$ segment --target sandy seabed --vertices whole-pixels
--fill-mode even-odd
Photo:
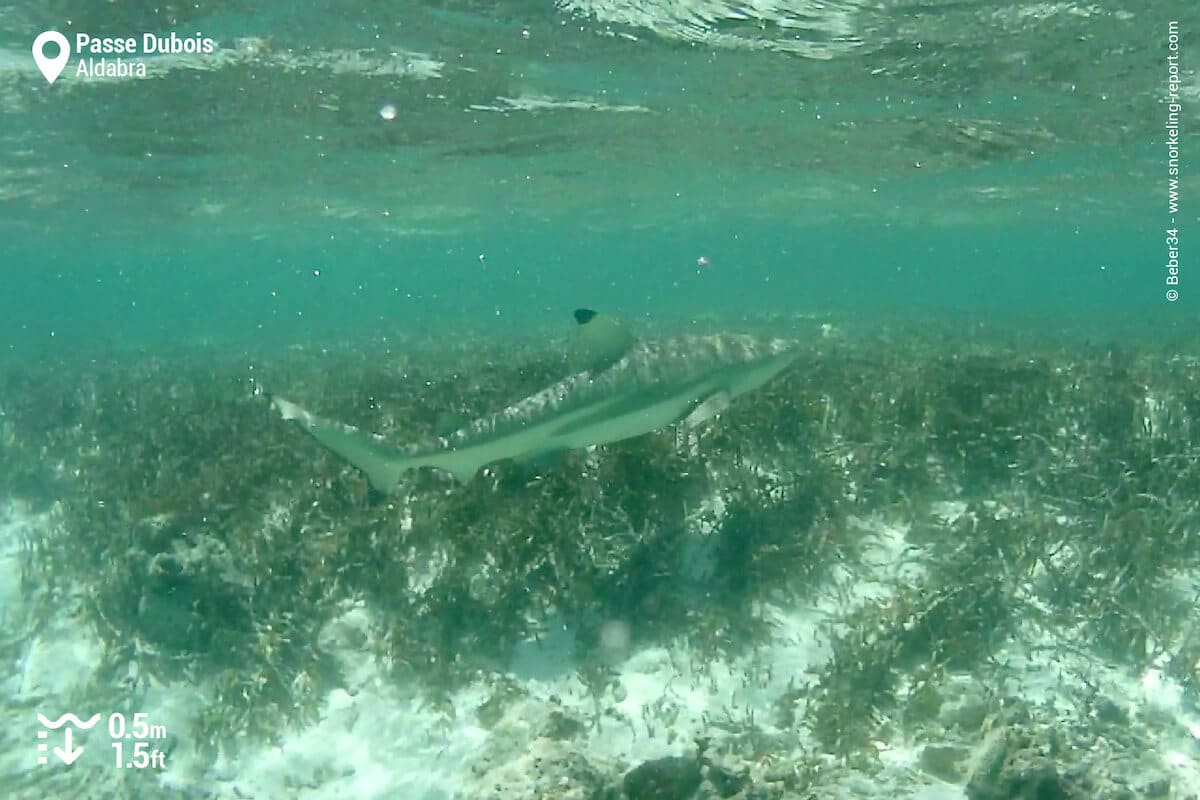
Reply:
[[[369,654],[369,608],[351,607],[324,632],[345,668],[346,685],[328,693],[318,722],[304,729],[280,731],[276,744],[246,743],[213,753],[197,748],[188,731],[207,691],[203,680],[129,690],[130,677],[100,675],[101,639],[74,621],[80,598],[70,590],[21,585],[22,541],[32,527],[51,523],[10,502],[0,525],[0,595],[6,664],[0,706],[5,719],[0,781],[14,798],[161,796],[231,798],[410,798],[414,800],[583,797],[638,795],[640,783],[621,778],[645,762],[696,764],[699,787],[684,778],[675,797],[802,797],[793,767],[817,747],[801,726],[778,726],[781,697],[791,696],[831,655],[821,624],[836,609],[834,596],[805,608],[766,608],[778,631],[773,643],[751,656],[724,662],[701,661],[684,644],[627,649],[618,624],[610,633],[617,679],[598,697],[579,677],[572,659],[572,631],[550,624],[542,637],[519,648],[506,674],[491,676],[454,694],[450,708],[431,708],[412,691],[386,679]],[[1087,737],[1113,749],[1096,757],[1126,764],[1122,781],[1141,796],[1193,797],[1200,793],[1200,716],[1186,710],[1180,688],[1153,668],[1138,676],[1105,666],[1080,649],[1064,649],[1056,633],[1025,626],[999,656],[1012,678],[1005,687],[989,687],[977,677],[962,674],[944,695],[941,736],[902,734],[873,743],[877,753],[869,770],[825,758],[822,797],[906,797],[935,800],[1004,796],[981,788],[980,774],[1016,736],[992,719],[963,723],[983,709],[983,696],[992,689],[1036,710],[1027,725],[1075,730],[1122,720],[1119,731]],[[876,577],[857,575],[852,594],[839,593],[837,603],[879,600],[902,571],[921,571],[920,551],[907,543],[905,526],[862,520],[859,526],[873,543],[862,558]],[[117,712],[165,728],[166,736],[145,748],[165,752],[165,767],[119,768],[107,721]],[[53,719],[69,711],[84,719],[101,713],[102,723],[75,735],[73,746],[85,751],[70,768],[52,754],[40,765],[38,743],[61,748],[61,729],[39,740],[39,713]],[[721,743],[761,736],[761,758]],[[35,625],[33,607],[54,609]],[[949,502],[940,509],[949,517],[963,511]],[[1080,698],[1103,696],[1102,707]],[[505,703],[494,702],[502,685]],[[708,744],[698,756],[697,740]]]

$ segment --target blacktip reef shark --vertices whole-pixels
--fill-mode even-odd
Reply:
[[[274,395],[271,402],[285,420],[293,420],[321,444],[364,473],[375,491],[391,493],[407,471],[423,468],[445,471],[464,484],[485,466],[505,460],[531,462],[566,451],[621,441],[679,424],[693,428],[726,409],[734,399],[764,385],[790,366],[796,355],[786,342],[733,334],[706,336],[686,335],[655,341],[639,341],[617,319],[584,308],[574,313],[577,326],[567,357],[569,377],[515,404],[473,422],[427,448],[404,448],[358,428],[314,415],[292,402]]]

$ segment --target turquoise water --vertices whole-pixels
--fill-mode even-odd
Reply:
[[[500,315],[509,321],[547,320],[582,302],[631,314],[821,310],[1048,315],[1107,310],[1186,315],[1188,291],[1176,308],[1163,303],[1165,183],[1161,134],[1169,2],[1140,7],[1136,15],[1105,8],[977,3],[869,7],[861,4],[579,3],[295,4],[262,11],[234,2],[140,10],[86,4],[6,5],[0,23],[4,161],[0,250],[7,279],[0,306],[7,348],[203,340],[288,339]],[[103,37],[180,31],[212,37],[220,45],[212,57],[146,57],[151,78],[102,81],[76,77],[74,60],[56,84],[46,85],[27,56],[30,32],[54,27]]]
[[[638,317],[715,313],[802,313],[976,315],[995,320],[1137,312],[1183,316],[1162,299],[1158,273],[1146,256],[1151,230],[1108,226],[960,226],[947,230],[869,230],[869,224],[812,226],[745,223],[696,227],[684,221],[665,230],[578,232],[552,225],[514,230],[482,225],[452,237],[384,238],[348,224],[310,223],[254,241],[192,231],[116,241],[105,232],[84,231],[47,253],[44,240],[27,244],[24,234],[4,242],[12,291],[3,298],[7,347],[71,348],[103,342],[125,345],[202,341],[283,343],[323,336],[354,336],[435,325],[569,322],[568,310],[583,303]]]

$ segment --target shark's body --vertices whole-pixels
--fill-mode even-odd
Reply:
[[[475,421],[426,449],[406,448],[387,443],[382,438],[341,423],[315,416],[292,402],[276,397],[271,401],[285,419],[295,420],[323,445],[365,473],[374,489],[390,493],[406,471],[426,467],[447,472],[465,483],[483,466],[507,459],[529,461],[550,454],[632,438],[679,423],[695,426],[723,410],[733,399],[770,381],[789,365],[796,355],[781,341],[763,341],[741,335],[684,336],[653,342],[638,342],[623,332],[614,339],[615,326],[605,330],[604,354],[588,351],[590,366],[507,408]],[[594,331],[610,320],[582,310],[575,315],[583,327],[595,320]]]

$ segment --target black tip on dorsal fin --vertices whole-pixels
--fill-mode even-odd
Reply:
[[[567,362],[573,374],[584,371],[598,372],[606,369],[622,359],[636,343],[636,339],[619,319],[587,308],[579,308],[573,312],[578,325],[571,337],[567,353]]]

